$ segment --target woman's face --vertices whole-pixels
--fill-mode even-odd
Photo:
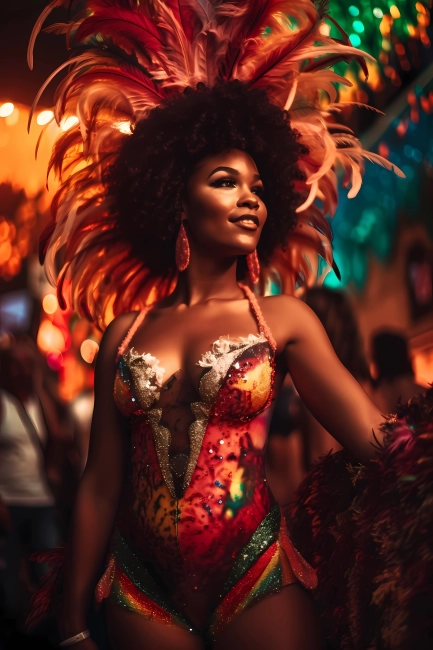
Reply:
[[[188,237],[203,250],[227,256],[245,255],[252,252],[257,246],[267,215],[267,210],[263,200],[264,188],[255,163],[249,154],[241,150],[233,149],[207,157],[201,161],[192,174],[188,182],[182,218],[186,220]]]

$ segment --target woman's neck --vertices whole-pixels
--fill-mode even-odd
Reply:
[[[227,300],[236,300],[244,297],[237,281],[237,258],[227,258],[217,259],[203,256],[191,255],[190,263],[186,271],[180,274],[176,289],[172,295],[173,305],[184,305],[189,307],[212,299]]]

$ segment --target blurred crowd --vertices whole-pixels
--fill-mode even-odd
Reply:
[[[89,388],[68,404],[60,398],[55,373],[48,368],[44,358],[30,337],[5,338],[0,345],[0,611],[5,648],[17,646],[7,645],[7,629],[22,630],[30,597],[48,566],[28,560],[31,555],[41,550],[55,547],[66,539],[76,488],[86,462],[93,405],[93,392]],[[406,339],[402,332],[381,330],[375,333],[370,343],[370,362],[367,357],[350,302],[345,294],[322,288],[314,288],[307,294],[306,301],[321,321],[340,360],[359,382],[384,414],[391,413],[399,400],[405,401],[425,388],[416,384]],[[282,504],[290,502],[298,485],[310,468],[321,456],[338,451],[341,447],[314,418],[302,403],[291,381],[288,377],[273,408],[267,460],[268,479],[277,501]]]

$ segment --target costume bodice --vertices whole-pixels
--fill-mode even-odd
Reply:
[[[140,353],[130,346],[132,336],[147,313],[141,313],[119,349],[114,389],[115,403],[131,425],[130,472],[118,518],[118,528],[144,562],[149,561],[159,574],[176,592],[182,582],[184,590],[199,589],[216,569],[223,575],[232,567],[234,554],[244,545],[270,510],[273,502],[266,483],[263,458],[266,435],[265,417],[261,415],[271,403],[273,390],[275,344],[252,293],[244,288],[258,323],[258,333],[235,339],[221,336],[197,363],[204,369],[198,388],[191,385],[180,369],[164,382],[164,371],[156,358],[149,353]]]

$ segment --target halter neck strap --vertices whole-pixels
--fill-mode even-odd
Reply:
[[[255,295],[249,287],[243,284],[239,284],[249,302],[252,311],[257,321],[260,333],[266,338],[271,348],[275,351],[277,347],[276,343],[271,331],[264,318],[262,312]]]
[[[255,295],[247,285],[239,284],[249,303],[252,311],[256,319],[260,333],[266,338],[269,344],[274,351],[276,350],[277,346],[270,329],[265,320]],[[133,337],[153,305],[151,304],[142,309],[136,317],[122,342],[117,351],[116,362],[119,360],[120,356],[124,353]]]
[[[141,310],[135,319],[118,349],[118,352],[116,358],[116,363],[127,348],[132,338],[142,323],[148,312],[149,312],[153,305],[148,305]]]

